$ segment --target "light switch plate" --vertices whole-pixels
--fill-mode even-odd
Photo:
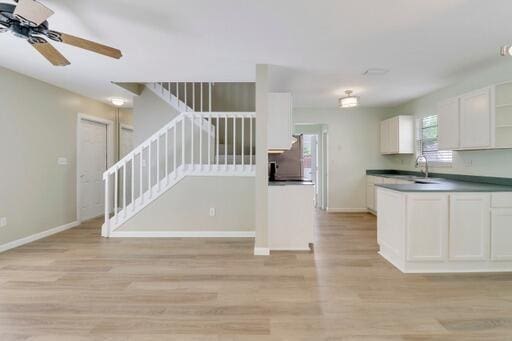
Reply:
[[[215,208],[210,208],[209,213],[210,216],[212,217],[216,215],[216,213]]]
[[[0,227],[4,227],[7,226],[7,218],[5,217],[1,217],[0,220]]]
[[[67,165],[68,163],[68,162],[67,158],[63,157],[59,157],[57,160],[58,165]]]

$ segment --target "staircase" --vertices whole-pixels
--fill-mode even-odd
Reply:
[[[184,112],[197,111],[202,112],[204,111],[211,112],[212,104],[212,91],[213,83],[181,82],[156,82],[154,83],[147,83],[146,88],[150,90],[171,106],[178,112]],[[207,106],[207,110],[203,109]]]
[[[105,221],[102,228],[102,236],[109,237],[111,233],[166,192],[170,190],[186,176],[255,176],[255,132],[255,112],[210,112],[194,111],[198,102],[199,109],[203,109],[204,101],[211,110],[211,83],[193,83],[192,100],[190,102],[190,83],[176,83],[174,88],[168,83],[154,83],[145,85],[175,110],[182,112],[102,174],[105,186]],[[201,84],[199,93],[200,99],[195,98],[196,84]],[[205,100],[206,87],[208,94]],[[180,96],[180,90],[185,92]]]

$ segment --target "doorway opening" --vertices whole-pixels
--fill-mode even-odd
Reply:
[[[315,184],[315,207],[325,210],[328,206],[328,175],[327,150],[328,136],[327,125],[323,124],[295,124],[294,133],[303,135],[303,149],[302,153],[303,165],[303,179],[311,181]]]

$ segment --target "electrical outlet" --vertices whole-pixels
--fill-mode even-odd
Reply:
[[[1,217],[0,220],[0,227],[4,227],[7,226],[7,218],[5,217]]]
[[[210,208],[209,213],[210,216],[212,217],[216,215],[216,211],[215,208],[211,207],[213,208]]]
[[[472,159],[468,159],[464,161],[465,166],[467,167],[471,167],[473,165],[473,161]]]

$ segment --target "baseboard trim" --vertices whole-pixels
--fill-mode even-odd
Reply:
[[[47,237],[57,233],[62,232],[69,229],[78,226],[80,223],[77,221],[75,221],[70,223],[49,229],[45,231],[41,232],[19,239],[0,245],[0,253],[21,246]]]
[[[112,231],[109,237],[118,238],[255,238],[255,231]]]
[[[257,256],[266,256],[270,255],[270,250],[269,248],[255,247],[254,250],[254,255]]]
[[[327,208],[327,212],[330,213],[367,213],[370,211],[366,208]]]
[[[302,252],[309,252],[312,250],[308,247],[304,248],[298,247],[294,248],[286,247],[280,247],[274,248],[274,247],[269,250],[274,251],[285,251]]]

